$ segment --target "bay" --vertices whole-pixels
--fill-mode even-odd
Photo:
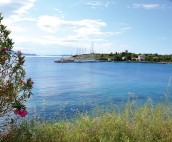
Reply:
[[[91,110],[94,106],[101,105],[105,106],[111,101],[115,104],[126,103],[129,96],[134,94],[139,102],[144,103],[149,97],[155,102],[161,102],[164,94],[168,86],[168,82],[172,75],[172,64],[164,64],[142,63],[109,62],[87,63],[53,63],[60,57],[26,57],[25,70],[26,68],[27,77],[31,77],[34,81],[33,96],[27,100],[27,107],[30,117],[34,117],[36,115],[46,118],[60,116],[71,116],[78,111],[82,112]],[[172,91],[171,87],[168,87],[169,91]]]

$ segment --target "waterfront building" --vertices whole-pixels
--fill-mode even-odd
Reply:
[[[146,55],[142,54],[138,56],[138,61],[144,61],[145,60],[145,56]]]

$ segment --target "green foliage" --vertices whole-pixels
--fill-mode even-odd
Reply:
[[[98,60],[109,61],[107,60],[114,61],[137,61],[137,59],[140,54],[131,53],[127,53],[123,52],[119,53],[115,52],[117,53],[103,54],[94,54],[94,58]],[[172,62],[172,55],[167,55],[151,54],[145,54],[145,60],[143,61],[152,62]],[[75,55],[72,57],[76,58],[76,59],[81,57],[82,56],[82,58],[86,59],[90,57],[90,55],[89,54],[85,54],[83,55]]]
[[[31,91],[33,82],[31,78],[25,79],[25,71],[23,67],[23,65],[25,61],[24,56],[23,57],[21,51],[18,51],[17,53],[12,50],[14,43],[9,37],[10,32],[5,25],[1,24],[3,19],[1,12],[0,14],[0,117],[4,116],[4,115],[15,108],[19,109],[25,109],[25,107],[24,103],[26,98],[29,98],[32,93]]]
[[[167,106],[160,104],[152,107],[151,102],[139,107],[138,106],[134,106],[130,101],[122,112],[107,112],[97,117],[91,117],[88,115],[82,115],[78,118],[74,120],[70,120],[66,122],[55,122],[49,123],[45,122],[31,121],[24,122],[17,130],[8,132],[11,137],[7,140],[10,142],[24,142],[22,141],[29,142],[171,142],[172,140],[172,110],[171,105]]]

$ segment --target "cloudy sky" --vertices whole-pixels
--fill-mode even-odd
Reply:
[[[34,53],[40,55],[70,54],[76,54],[78,48],[89,53],[92,40],[94,43],[94,51],[98,53],[104,53],[119,52],[127,50],[130,52],[139,53],[149,53],[172,54],[172,0],[0,0],[0,12],[2,12],[4,17],[3,23],[7,25],[12,32],[10,36],[15,43],[14,50],[21,50],[26,53]]]

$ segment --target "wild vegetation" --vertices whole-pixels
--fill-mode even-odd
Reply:
[[[9,37],[10,32],[6,28],[1,22],[3,18],[0,13],[0,117],[4,117],[8,113],[13,111],[16,116],[16,120],[12,118],[8,119],[9,121],[1,127],[7,127],[0,132],[0,141],[3,142],[172,142],[172,105],[165,100],[165,104],[152,105],[151,101],[141,106],[129,101],[127,105],[120,111],[116,108],[112,111],[106,111],[94,110],[92,115],[82,114],[79,117],[62,121],[51,120],[51,121],[28,120],[21,122],[19,116],[25,117],[27,114],[25,103],[26,99],[30,97],[32,89],[33,82],[31,78],[27,79],[25,77],[25,71],[23,68],[24,60],[24,56],[22,56],[21,51],[15,52],[12,50],[14,42]],[[127,61],[137,58],[138,55],[131,53],[114,53],[109,54],[95,54],[96,58],[102,60],[122,61],[124,59]],[[147,54],[145,60],[150,61],[159,61],[172,62],[171,55],[167,55]],[[89,54],[84,56],[90,56]]]
[[[90,115],[86,114],[81,114],[79,118],[71,119],[65,121],[55,122],[57,121],[45,122],[32,120],[23,122],[20,126],[16,127],[7,133],[3,138],[3,142],[144,142],[172,142],[172,110],[171,105],[165,106],[167,105],[160,104],[153,107],[150,102],[140,107],[129,102],[123,110],[123,111],[104,112],[103,114],[95,116],[94,117]]]
[[[10,32],[5,25],[1,24],[3,19],[1,12],[0,15],[0,117],[2,117],[9,112],[15,109],[15,113],[19,115],[21,110],[21,114],[26,113],[24,103],[26,98],[29,98],[32,93],[31,91],[33,82],[30,78],[26,79],[25,76],[26,73],[23,67],[23,65],[25,61],[24,56],[23,57],[21,51],[18,51],[17,53],[12,50],[14,43],[9,37]]]
[[[138,56],[142,54],[129,53],[123,52],[120,53],[116,52],[117,53],[103,54],[99,54],[95,53],[94,56],[95,59],[105,61],[137,61]],[[151,62],[172,62],[172,53],[171,55],[167,55],[153,54],[145,54],[144,53],[145,57],[144,61]],[[72,57],[79,58],[90,58],[90,54],[84,54],[82,55],[76,55]]]
[[[14,52],[13,49],[14,42],[9,38],[10,32],[5,25],[2,24],[3,17],[1,13],[0,14],[0,122],[0,136],[5,134],[4,133],[9,129],[9,127],[13,126],[14,121],[15,121],[13,117],[14,115],[11,118],[9,114],[13,111],[15,115],[22,117],[25,117],[27,114],[25,103],[27,98],[29,98],[32,94],[32,88],[33,82],[31,78],[26,79],[28,78],[25,77],[26,73],[23,67],[23,65],[25,61],[25,57],[22,55],[21,51]],[[4,120],[4,122],[1,121],[2,120]]]

